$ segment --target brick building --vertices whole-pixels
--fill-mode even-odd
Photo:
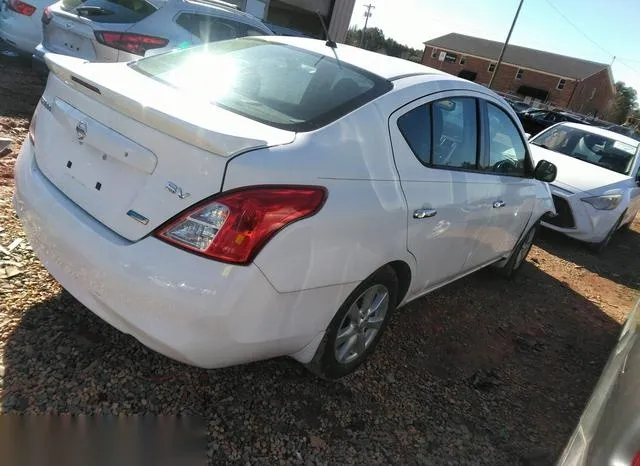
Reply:
[[[508,45],[502,63],[492,84],[492,89],[500,93],[513,95],[529,103],[543,103],[553,106],[567,109],[586,115],[603,115],[607,113],[615,98],[615,85],[609,65],[513,45]],[[422,60],[423,64],[485,85],[489,83],[502,47],[502,43],[455,33],[451,33],[425,42],[425,49]]]

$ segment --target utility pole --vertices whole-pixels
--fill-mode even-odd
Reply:
[[[363,28],[361,32],[360,45],[358,47],[363,48],[365,33],[368,23],[369,18],[372,16],[371,10],[376,8],[375,7],[375,6],[371,4],[366,4],[368,5],[364,5],[366,9],[366,12],[364,13],[365,19],[365,23]]]
[[[509,42],[512,32],[514,28],[524,0],[520,0],[519,4],[512,23],[506,39],[504,43],[497,63],[487,88],[491,89],[492,84],[494,79],[498,72],[503,59],[504,54]]]

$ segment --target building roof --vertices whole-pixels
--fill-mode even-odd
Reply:
[[[534,49],[509,44],[505,52],[503,62],[564,77],[578,79],[584,79],[604,69],[608,69],[609,65]],[[455,33],[451,33],[425,42],[425,45],[473,55],[498,61],[503,43]]]

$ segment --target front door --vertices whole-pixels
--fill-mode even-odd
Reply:
[[[492,217],[491,226],[487,231],[488,235],[484,242],[491,247],[487,254],[495,257],[508,254],[515,246],[532,214],[535,202],[535,189],[538,182],[531,177],[532,167],[524,140],[511,117],[502,109],[492,103],[483,101],[481,105],[485,123],[484,127],[487,143],[487,148],[483,165],[487,176],[491,181]]]
[[[454,278],[463,272],[465,264],[491,221],[490,193],[491,179],[478,171],[479,146],[478,109],[478,100],[470,95],[462,96],[458,93],[444,93],[409,104],[393,114],[389,122],[394,155],[408,209],[408,228],[407,247],[417,260],[417,274],[413,291],[417,293],[426,291]]]

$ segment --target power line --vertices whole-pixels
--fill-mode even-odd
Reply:
[[[627,67],[629,69],[640,76],[640,72],[621,59],[616,57],[615,55],[603,47],[594,40],[574,23],[565,15],[554,5],[549,0],[545,0],[547,4],[551,7],[568,23],[586,39],[606,54],[613,58],[611,65],[616,61]]]
[[[604,48],[599,44],[592,39],[585,33],[574,23],[555,6],[549,0],[545,0],[548,5],[552,7],[555,11],[577,31],[590,42],[601,50],[608,55],[612,57],[615,55]]]

